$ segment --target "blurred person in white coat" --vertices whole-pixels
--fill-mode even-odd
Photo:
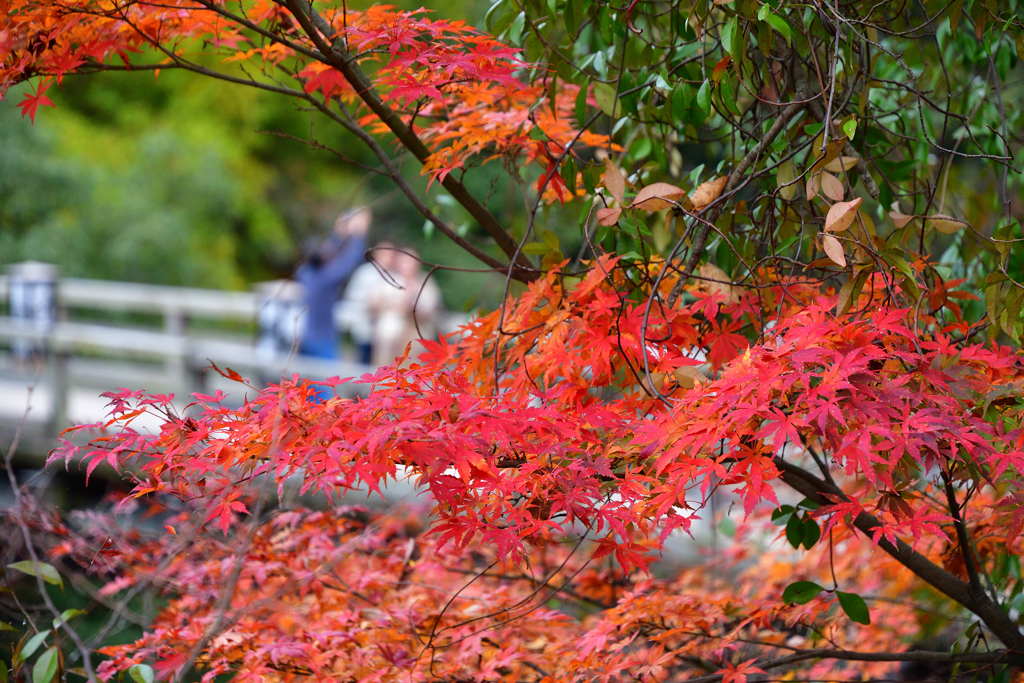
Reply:
[[[375,313],[371,308],[371,300],[378,298],[378,292],[383,288],[395,289],[394,285],[387,281],[393,277],[390,272],[394,267],[397,252],[395,245],[389,242],[381,242],[374,247],[368,255],[371,260],[359,266],[354,272],[349,280],[337,309],[336,318],[339,328],[347,330],[356,348],[356,360],[360,363],[369,365],[374,360],[373,345],[374,331],[376,326]]]
[[[389,271],[394,278],[394,283],[382,282],[374,286],[368,301],[374,322],[372,359],[374,365],[381,366],[392,363],[396,357],[402,354],[407,344],[420,338],[431,339],[436,338],[438,331],[437,319],[441,306],[441,292],[435,283],[427,278],[421,267],[417,253],[407,249],[394,252],[393,266]],[[420,351],[415,344],[410,353],[410,358],[415,358]]]

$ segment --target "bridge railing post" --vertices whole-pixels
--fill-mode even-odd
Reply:
[[[35,261],[27,261],[8,265],[5,269],[8,276],[8,302],[10,317],[18,324],[36,332],[38,336],[12,339],[12,354],[15,360],[22,363],[46,363],[46,381],[50,394],[50,410],[49,431],[55,435],[66,426],[68,415],[67,355],[64,349],[54,346],[51,334],[61,313],[59,302],[59,270],[57,265]]]
[[[256,348],[258,356],[266,362],[272,362],[283,356],[288,357],[295,347],[301,333],[305,315],[303,289],[299,283],[288,280],[277,280],[257,284],[254,288],[257,295],[257,333]],[[278,382],[279,377],[261,377],[262,381]]]
[[[182,393],[186,395],[192,393],[194,381],[194,369],[187,358],[183,355],[168,355],[165,360],[165,371],[168,379],[176,385]],[[165,305],[163,309],[163,329],[166,334],[182,338],[187,335],[188,321],[186,314],[180,307],[172,305]]]

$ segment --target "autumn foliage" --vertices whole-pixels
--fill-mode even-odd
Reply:
[[[1024,23],[992,3],[922,3],[929,20],[879,4],[708,3],[608,5],[582,0],[494,5],[486,23],[501,39],[462,23],[385,7],[354,11],[293,0],[232,3],[6,0],[0,39],[0,90],[31,80],[20,106],[33,118],[51,86],[74,72],[176,68],[293,98],[362,140],[426,220],[511,283],[502,305],[424,350],[354,381],[368,389],[364,398],[317,401],[316,386],[297,376],[258,388],[227,368],[245,402],[198,394],[182,413],[168,397],[127,389],[110,394],[109,420],[72,429],[50,460],[92,475],[102,465],[131,483],[112,511],[66,521],[27,507],[17,517],[28,547],[34,529],[51,562],[101,583],[96,599],[111,602],[157,589],[164,602],[136,642],[104,646],[96,676],[184,680],[196,668],[207,679],[381,681],[645,681],[848,680],[904,676],[909,665],[943,666],[945,673],[1005,677],[1022,662],[1020,549],[1024,521],[1021,334],[1024,293],[1015,259],[1021,238],[1009,193],[1020,185],[1014,171],[992,171],[995,198],[952,209],[946,190],[970,190],[972,172],[950,175],[958,155],[1012,167],[1017,142],[1009,132],[1016,114],[952,85],[953,58],[984,66],[999,98],[1016,94],[1007,80]],[[485,162],[504,166],[524,204],[525,225],[504,226],[462,181]],[[434,214],[396,166],[393,149],[409,151],[436,192],[440,184],[476,221],[470,239]],[[705,561],[664,576],[656,562],[679,539],[710,533],[717,538]],[[400,478],[416,485],[422,507],[377,511],[351,506],[354,492],[376,496]],[[908,45],[921,52],[941,97],[906,80]],[[684,142],[714,150],[721,162],[682,172]],[[159,518],[158,530],[122,529],[115,513]],[[576,248],[557,211],[575,206],[580,218]],[[41,645],[25,635],[12,663],[17,672]],[[35,559],[15,569],[44,581],[54,567]],[[159,418],[158,432],[135,427],[144,413]],[[915,36],[935,22],[934,44]],[[899,118],[909,97],[919,114]],[[46,674],[57,653],[33,665]],[[84,645],[82,674],[94,675]]]

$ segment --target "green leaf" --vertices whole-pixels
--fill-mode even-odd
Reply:
[[[821,530],[819,525],[814,519],[807,517],[803,523],[803,535],[802,542],[805,548],[809,550],[817,543],[821,536]]]
[[[858,124],[855,118],[851,117],[842,124],[842,129],[847,138],[852,141],[856,134]]]
[[[729,538],[734,538],[736,531],[736,523],[729,517],[724,517],[719,526],[720,529],[725,536]]]
[[[8,565],[8,569],[15,569],[29,575],[41,577],[46,582],[54,585],[58,585],[63,591],[63,582],[61,577],[57,570],[51,565],[46,563],[27,560]]]
[[[532,255],[543,255],[547,253],[551,250],[549,246],[541,242],[531,242],[523,246],[522,251],[525,253]]]
[[[691,91],[689,85],[684,83],[680,83],[673,89],[671,97],[671,108],[672,118],[675,123],[680,124],[684,122],[686,118],[686,113],[691,104]]]
[[[540,233],[540,237],[543,243],[547,245],[552,250],[556,250],[560,248],[560,242],[557,234],[550,230],[544,230]]]
[[[42,644],[49,635],[50,631],[42,631],[31,638],[20,651],[15,659],[14,663],[16,667],[22,662],[26,661]]]
[[[137,683],[153,683],[154,679],[154,671],[149,665],[143,664],[137,664],[128,669],[130,677]]]
[[[888,254],[889,258],[892,264],[904,275],[909,279],[913,280],[915,275],[913,269],[907,261],[900,256],[893,254]]]
[[[783,594],[783,602],[787,604],[806,604],[820,593],[824,588],[813,582],[807,581],[798,581],[786,587]]]
[[[719,86],[719,91],[721,99],[726,108],[734,114],[738,115],[741,113],[737,107],[735,95],[730,80],[727,78],[723,78]]]
[[[78,609],[68,609],[62,613],[59,619],[53,619],[53,627],[58,628],[62,622],[66,622],[75,617],[87,614],[86,610]]]
[[[0,683],[7,683],[8,677],[9,672],[6,663],[2,660],[0,660]]]
[[[4,622],[0,622],[0,632],[12,632],[17,633],[18,629]]]
[[[513,21],[509,29],[509,42],[513,45],[519,46],[523,30],[525,26],[525,12],[520,12]]]
[[[586,118],[587,96],[590,82],[588,80],[581,86],[576,99],[575,106],[575,113],[579,126],[582,127],[586,124]]]
[[[985,301],[987,314],[992,323],[994,329],[998,331],[1001,327],[999,322],[1002,299],[1001,292],[1002,286],[997,284],[987,287],[985,291]]]
[[[489,28],[489,30],[493,35],[498,36],[502,35],[511,25],[517,15],[516,11],[508,11],[495,20],[493,24]]]
[[[563,18],[567,32],[570,38],[574,38],[579,24],[579,14],[578,10],[582,8],[582,0],[566,0]]]
[[[58,652],[56,647],[50,647],[40,656],[33,668],[32,679],[33,683],[48,683],[54,679],[58,668]]]
[[[951,32],[955,37],[961,16],[965,0],[956,0],[950,7],[948,14],[950,23]]]
[[[787,41],[787,45],[791,45],[792,41],[792,30],[787,22],[781,17],[775,14],[768,14],[764,20]]]
[[[790,544],[797,550],[802,543],[804,534],[802,521],[799,515],[794,514],[790,518],[786,526],[786,537]]]
[[[864,600],[857,594],[836,591],[836,595],[841,607],[848,617],[854,622],[866,625],[870,625],[870,616],[868,608]]]
[[[999,272],[993,272],[986,275],[985,281],[985,285],[988,286],[999,284],[1007,280],[1008,278],[1007,276]]]
[[[595,99],[602,111],[610,117],[615,118],[621,113],[622,109],[617,100],[616,95],[615,87],[606,83],[595,83],[593,86],[593,92]]]
[[[709,80],[706,79],[700,87],[697,93],[697,103],[699,108],[707,115],[710,113],[711,101],[711,86]]]
[[[771,521],[775,524],[779,526],[785,525],[794,511],[793,505],[783,505],[772,512]]]
[[[721,32],[721,40],[723,48],[727,53],[732,54],[734,49],[734,38],[738,31],[738,17],[734,16],[730,21],[726,23]]]
[[[574,159],[571,155],[567,155],[562,164],[561,171],[561,176],[567,187],[571,195],[575,195],[577,187],[577,174],[578,170]]]

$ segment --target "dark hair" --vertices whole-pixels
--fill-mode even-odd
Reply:
[[[323,266],[325,259],[325,245],[317,237],[309,237],[304,240],[303,249],[305,261],[313,267],[318,269]]]

